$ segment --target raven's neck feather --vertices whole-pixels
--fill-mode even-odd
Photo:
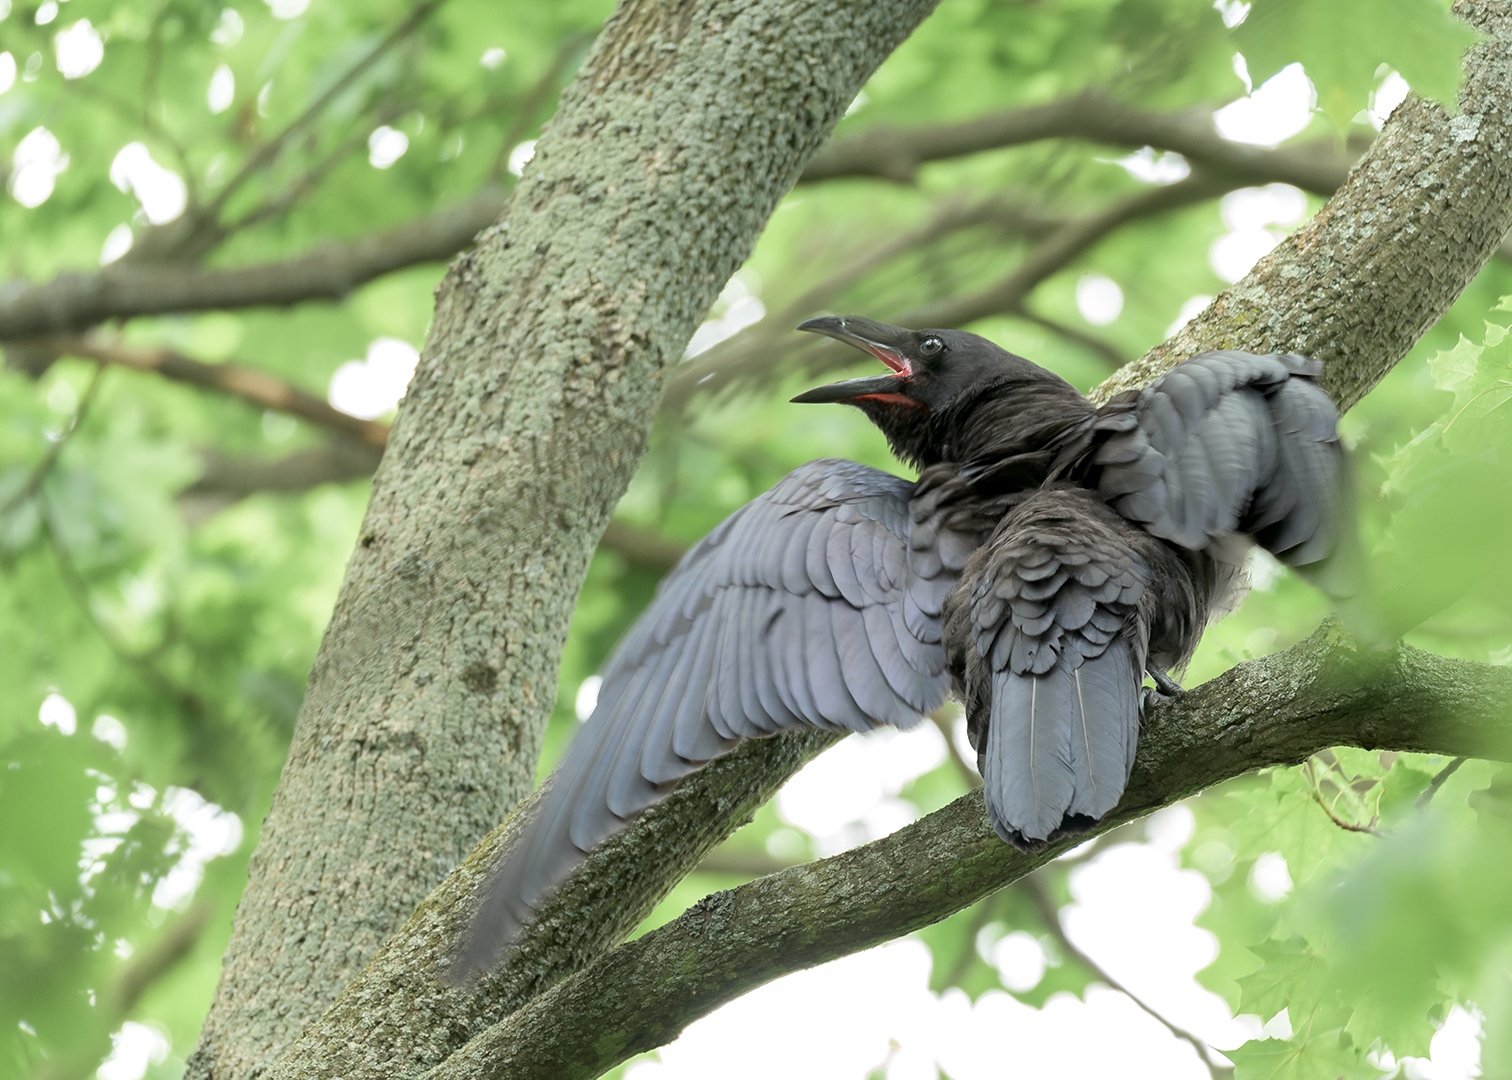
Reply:
[[[933,418],[941,436],[938,444],[940,459],[972,464],[974,470],[1011,473],[1022,486],[1036,486],[1074,464],[1090,444],[1096,411],[1092,403],[1061,379],[1001,384],[961,402]]]

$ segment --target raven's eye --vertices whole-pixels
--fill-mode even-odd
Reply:
[[[937,355],[943,351],[945,347],[943,341],[937,337],[931,336],[924,339],[919,346],[919,351],[922,356],[927,357],[932,357]]]

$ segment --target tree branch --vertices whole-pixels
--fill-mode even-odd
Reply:
[[[277,459],[230,458],[213,451],[203,453],[203,471],[199,479],[179,493],[180,505],[191,522],[198,522],[238,500],[260,492],[298,492],[330,482],[343,482],[371,476],[381,459],[381,451],[371,444],[346,437],[336,437],[316,447],[299,450]]]
[[[907,316],[912,326],[955,326],[1016,309],[1035,286],[1066,266],[1100,240],[1127,222],[1185,207],[1211,199],[1234,188],[1234,183],[1196,173],[1180,182],[1148,190],[1118,202],[1097,213],[1068,221],[1039,243],[1020,266],[1003,280],[974,295],[947,299],[916,309]]]
[[[772,977],[865,948],[938,920],[1039,866],[1083,838],[1069,838],[1036,855],[1019,854],[995,838],[978,791],[884,840],[711,897],[669,925],[601,956],[655,895],[690,868],[749,807],[748,788],[782,782],[802,756],[781,760],[779,746],[816,750],[829,736],[808,732],[748,744],[703,771],[592,856],[539,911],[526,940],[498,972],[475,987],[445,988],[439,984],[491,867],[524,814],[516,814],[466,859],[272,1072],[274,1077],[411,1075],[429,1066],[435,1078],[588,1076],[674,1037],[689,1021]],[[1195,351],[1223,347],[1310,352],[1326,361],[1324,384],[1345,408],[1381,378],[1474,277],[1512,223],[1512,14],[1461,2],[1489,39],[1469,50],[1461,116],[1409,99],[1328,207],[1176,336],[1104,384],[1097,396],[1145,383]],[[1306,642],[1277,656],[1244,664],[1156,712],[1143,736],[1128,792],[1098,834],[1223,780],[1268,765],[1293,764],[1332,744],[1508,758],[1505,715],[1512,702],[1512,672],[1397,647],[1380,653],[1360,650],[1331,622]],[[573,969],[580,973],[533,998],[538,989]]]
[[[1128,362],[1128,358],[1119,352],[1111,343],[1077,328],[1033,313],[1021,304],[1011,313],[1030,323],[1036,325],[1097,356],[1109,365],[1111,369],[1116,371]]]
[[[504,191],[490,187],[463,205],[361,240],[276,263],[218,271],[134,261],[87,274],[64,274],[43,285],[15,282],[0,287],[0,342],[85,330],[109,318],[298,303],[306,300],[337,299],[367,280],[418,263],[447,260],[472,243],[474,235],[497,220],[506,202]],[[1351,158],[1325,142],[1271,151],[1227,142],[1216,134],[1206,114],[1191,111],[1167,115],[1144,113],[1101,98],[1086,96],[947,128],[912,131],[878,128],[832,145],[814,160],[829,163],[803,175],[806,182],[852,175],[897,176],[882,167],[888,160],[932,160],[1015,143],[995,141],[1010,137],[1018,142],[1057,137],[1094,137],[1090,132],[1103,131],[1117,145],[1148,145],[1181,151],[1232,188],[1273,181],[1292,183],[1322,193],[1332,192],[1347,172]],[[1135,122],[1125,133],[1096,115],[1102,104],[1113,110],[1109,115]],[[160,248],[139,238],[135,256]]]
[[[87,387],[75,410],[67,428],[52,440],[43,456],[29,474],[23,485],[0,506],[0,519],[10,513],[25,502],[41,492],[42,485],[55,467],[64,448],[80,427],[87,415],[103,381],[104,369],[102,364],[95,368]]]
[[[118,1017],[124,1019],[148,989],[190,954],[196,946],[214,911],[211,903],[202,901],[196,904],[171,924],[158,940],[141,953],[135,956],[121,969],[108,993],[109,1004]]]
[[[632,926],[655,898],[645,890],[670,868],[655,868],[675,830],[697,827],[707,850],[760,803],[738,793],[745,782],[770,790],[834,737],[806,732],[753,742],[717,761],[593,855],[557,896],[546,902],[527,941],[500,971],[476,986],[446,987],[439,982],[495,861],[528,811],[515,814],[442,884],[268,1078],[344,1076],[352,1080],[409,1073],[419,1059],[441,1066],[428,1074],[434,1080],[593,1077],[622,1060],[669,1041],[690,1021],[772,978],[875,945],[945,918],[1089,839],[1068,837],[1031,856],[1001,843],[987,822],[979,789],[883,840],[710,897],[668,925],[626,944],[531,1001],[543,965],[556,970]],[[1141,740],[1128,792],[1120,806],[1089,835],[1097,836],[1229,778],[1266,766],[1296,764],[1322,748],[1343,745],[1512,760],[1506,714],[1512,707],[1512,670],[1433,655],[1404,645],[1383,652],[1361,648],[1332,620],[1306,641],[1282,653],[1241,665],[1154,712]],[[455,1053],[469,1031],[504,1016]]]
[[[1425,809],[1445,783],[1468,759],[1462,755],[1454,758],[1439,771],[1432,779],[1429,785],[1419,797],[1415,804],[1416,809],[1421,810]]]
[[[332,438],[321,446],[303,449],[277,459],[229,458],[210,451],[203,456],[204,469],[201,478],[178,494],[179,505],[189,523],[196,524],[245,497],[262,492],[300,492],[329,482],[345,482],[373,475],[382,454],[374,445],[349,438]],[[614,552],[634,566],[660,575],[671,569],[686,551],[688,546],[653,531],[610,520],[598,546]]]
[[[421,263],[445,261],[473,243],[478,233],[493,224],[506,206],[506,193],[489,187],[463,204],[345,244],[325,245],[305,255],[281,262],[220,271],[161,264],[113,264],[91,274],[62,274],[45,284],[13,282],[0,287],[0,341],[13,342],[54,334],[81,331],[113,318],[264,306],[285,306],[311,300],[339,300],[359,285],[380,276]]]
[[[1200,203],[1241,185],[1196,172],[1178,183],[1144,190],[1092,214],[1053,221],[1042,218],[1031,219],[1046,231],[1015,271],[988,288],[972,295],[948,298],[913,309],[889,320],[907,327],[957,327],[996,314],[1018,314],[1038,322],[1024,312],[1024,302],[1031,291],[1044,280],[1063,269],[1100,240],[1127,222]],[[788,334],[790,317],[779,321],[768,319],[679,368],[670,385],[664,408],[680,410],[699,390],[717,392],[745,380],[770,375],[773,333]],[[789,349],[789,360],[813,374],[852,365],[857,361],[854,350],[825,338]],[[974,224],[983,218],[980,210],[974,215],[959,215],[961,219]],[[801,311],[811,315],[813,307]]]
[[[805,168],[802,183],[849,177],[877,177],[912,184],[921,164],[1054,138],[1072,138],[1130,148],[1146,146],[1178,153],[1207,172],[1251,184],[1281,181],[1320,194],[1330,194],[1343,182],[1352,163],[1369,145],[1368,140],[1352,140],[1344,152],[1326,139],[1274,150],[1227,141],[1216,132],[1211,110],[1198,108],[1171,113],[1150,113],[1093,90],[1058,102],[991,115],[954,125],[904,129],[881,125],[832,143]]]
[[[233,363],[208,364],[167,348],[134,349],[97,335],[60,335],[23,342],[20,348],[49,362],[66,355],[94,360],[102,365],[113,364],[222,392],[240,398],[261,409],[281,411],[381,448],[386,444],[389,425],[379,421],[362,419],[334,408],[321,398],[295,387],[259,369]]]
[[[1086,840],[1081,836],[1064,839],[1040,854],[1024,855],[1000,843],[986,820],[980,792],[974,793],[883,840],[707,898],[674,922],[620,947],[479,1036],[428,1075],[431,1080],[586,1078],[675,1038],[685,1025],[748,990],[787,973],[864,949],[941,920]],[[1360,649],[1330,622],[1313,637],[1283,654],[1241,665],[1156,713],[1142,740],[1130,787],[1121,806],[1095,829],[1098,833],[1258,767],[1295,764],[1316,751],[1335,744],[1512,759],[1504,718],[1512,704],[1512,672],[1399,647],[1386,655]]]
[[[128,1018],[143,994],[155,983],[169,973],[190,954],[198,943],[214,909],[208,902],[199,902],[173,923],[151,946],[125,963],[100,998],[100,1026],[109,1031]],[[95,1075],[100,1055],[91,1046],[72,1059],[54,1062],[33,1075],[33,1080],[78,1080]]]
[[[417,29],[445,0],[422,0],[404,21],[390,31],[278,134],[259,147],[233,178],[226,185],[207,209],[205,216],[214,220],[231,196],[250,178],[277,158],[289,141],[312,122],[338,97],[387,52]]]
[[[83,619],[122,665],[135,672],[148,687],[184,711],[197,724],[196,736],[224,727],[223,723],[197,692],[180,684],[157,665],[152,650],[132,649],[111,626],[100,618],[92,601],[89,584],[75,562],[63,538],[52,502],[42,489],[37,494],[41,530],[53,554],[61,580]]]
[[[649,530],[639,529],[611,518],[600,540],[599,546],[614,552],[631,564],[662,574],[668,571],[680,560],[687,550],[687,546]]]

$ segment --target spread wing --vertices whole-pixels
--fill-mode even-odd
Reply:
[[[1346,476],[1344,456],[1337,432],[1338,411],[1313,379],[1322,372],[1321,362],[1295,355],[1207,352],[1180,364],[1140,393],[1135,403],[1105,409],[1097,427],[1112,432],[1093,459],[1101,468],[1098,491],[1123,515],[1156,536],[1196,551],[1207,547],[1213,540],[1234,533],[1247,534],[1287,563],[1300,566],[1320,561],[1334,551],[1343,515]]]
[[[534,819],[505,859],[476,919],[460,968],[477,969],[494,961],[538,903],[584,855],[708,760],[728,752],[743,740],[805,725],[849,733],[884,725],[909,727],[945,700],[949,685],[941,629],[941,608],[979,538],[957,529],[929,497],[914,501],[914,483],[849,461],[821,460],[806,464],[725,521],[682,559],[606,664],[597,705],[567,752]]]

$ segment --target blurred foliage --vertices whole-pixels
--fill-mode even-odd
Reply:
[[[69,360],[0,372],[0,1076],[89,1076],[127,1017],[158,1031],[172,1051],[145,1067],[152,1080],[177,1076],[210,1000],[236,900],[367,496],[362,480],[207,503],[179,497],[204,472],[206,455],[262,464],[326,446],[327,434],[226,397],[148,375]],[[510,152],[536,135],[610,7],[609,0],[503,4],[451,0],[390,41],[411,9],[396,2],[139,0],[0,1],[0,173],[18,191],[22,142],[43,128],[59,142],[52,194],[35,206],[0,198],[0,244],[6,277],[33,281],[98,267],[107,236],[125,224],[134,236],[127,262],[252,266],[406,222],[511,181]],[[1240,1077],[1378,1075],[1421,1053],[1452,1001],[1483,1011],[1486,1072],[1512,1071],[1512,922],[1506,905],[1512,838],[1505,774],[1472,762],[1447,779],[1425,813],[1415,805],[1444,761],[1342,751],[1200,795],[1182,860],[1210,881],[1214,897],[1202,919],[1221,945],[1204,979],[1236,1009],[1268,1020],[1286,1010],[1291,1033],[1234,1052]],[[1300,60],[1318,87],[1320,110],[1295,141],[1372,133],[1363,116],[1387,66],[1427,93],[1451,99],[1468,34],[1437,0],[1255,0],[1254,7],[1183,0],[947,0],[866,86],[837,138],[878,125],[933,126],[1098,90],[1151,110],[1216,107],[1245,94],[1233,60],[1242,50],[1255,83]],[[1495,260],[1398,369],[1345,420],[1362,485],[1362,518],[1392,624],[1422,647],[1486,662],[1512,659],[1512,582],[1499,549],[1512,499],[1503,411],[1512,397],[1512,341],[1503,325],[1512,270]],[[913,185],[850,179],[800,187],[781,203],[739,281],[774,314],[801,302],[881,317],[981,289],[1017,267],[1035,238],[998,220],[941,228],[941,214],[1003,196],[1038,215],[1078,215],[1149,189],[1107,147],[1052,140],[926,165]],[[1187,302],[1222,290],[1208,251],[1229,230],[1214,201],[1127,223],[1033,289],[1026,307],[971,327],[1087,387],[1164,337]],[[894,469],[879,435],[852,412],[785,405],[804,378],[774,363],[769,378],[662,424],[617,516],[625,523],[687,543],[805,459],[839,455]],[[333,303],[134,319],[118,329],[129,344],[170,346],[207,362],[234,359],[316,392],[379,335],[423,343],[440,264],[398,270]],[[1065,951],[1034,894],[1017,886],[925,931],[936,989],[1003,990],[993,945],[1023,929],[1042,944],[1047,972],[1021,999],[1080,992],[1098,975]],[[656,587],[656,572],[606,548],[594,559],[568,643],[542,773],[572,736],[576,693]],[[1187,676],[1192,683],[1306,637],[1328,607],[1292,574],[1264,565],[1246,606],[1210,631]],[[652,916],[664,921],[707,891],[819,853],[819,842],[768,807]],[[184,184],[183,214],[155,225],[112,163],[133,142]],[[970,767],[950,758],[907,783],[896,797],[925,813],[967,790]],[[98,66],[73,79],[58,71],[59,37],[87,22],[104,46]],[[1103,326],[1087,321],[1075,296],[1088,273],[1117,283],[1123,308]],[[1053,906],[1070,902],[1069,872],[1099,848],[1047,867],[1036,883]],[[1255,887],[1254,867],[1281,857],[1294,887],[1284,900]],[[381,126],[404,135],[405,152],[381,168],[368,143]],[[230,79],[229,103],[212,113],[206,88]],[[228,813],[245,827],[234,853],[224,828]],[[876,255],[911,229],[917,242]],[[145,964],[175,941],[169,963]]]
[[[1326,3],[1309,3],[1305,0],[1259,0],[1235,33],[1236,43],[1246,60],[1250,78],[1258,85],[1288,64],[1301,61],[1317,92],[1319,110],[1341,131],[1351,122],[1360,107],[1359,102],[1377,84],[1379,65],[1389,62],[1421,94],[1452,103],[1459,57],[1476,39],[1476,34],[1451,16],[1448,4],[1415,0],[1336,0]],[[1416,39],[1417,48],[1403,48],[1405,41]]]

